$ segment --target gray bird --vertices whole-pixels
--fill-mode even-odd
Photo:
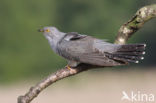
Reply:
[[[66,33],[59,31],[57,28],[53,27],[44,27],[44,28],[39,30],[41,33],[42,31],[44,35],[48,40],[50,45],[54,52],[58,54],[68,60],[68,67],[75,67],[82,63],[85,64],[93,65],[103,67],[116,66],[129,64],[130,62],[137,63],[140,61],[138,60],[144,59],[143,56],[144,53],[145,55],[144,49],[145,51],[146,44],[130,44],[122,45],[110,43],[103,40],[92,37],[93,36],[82,35],[76,32],[72,32]]]

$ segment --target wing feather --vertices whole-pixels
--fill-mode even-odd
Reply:
[[[79,36],[71,33],[70,35],[68,33],[68,36],[66,37],[64,38],[69,38],[69,37],[67,37],[70,36],[70,37],[71,38],[67,40],[68,39],[61,39],[63,40],[59,43],[58,48],[58,50],[59,54],[68,60],[73,60],[78,62],[90,64],[94,65],[103,66],[110,66],[121,65],[120,63],[108,58],[108,57],[105,56],[104,51],[110,51],[109,52],[112,50],[107,47],[111,45],[110,44],[105,42],[103,44],[96,42],[99,40],[90,36],[83,36],[79,34]],[[80,38],[74,39],[72,39],[78,36]],[[106,49],[104,50],[103,51],[103,47],[106,47]]]

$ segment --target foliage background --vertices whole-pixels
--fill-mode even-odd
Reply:
[[[0,3],[0,65],[0,83],[17,81],[24,79],[30,79],[35,77],[40,78],[53,72],[62,67],[66,64],[66,61],[52,52],[50,47],[47,41],[42,34],[37,32],[37,28],[38,29],[44,26],[55,26],[62,31],[66,32],[75,31],[84,34],[92,35],[93,36],[104,39],[108,39],[113,42],[118,30],[122,24],[132,17],[135,12],[141,7],[145,5],[151,4],[156,2],[155,0],[1,0]],[[155,37],[156,31],[155,27],[156,23],[156,19],[153,19],[144,26],[135,36],[130,39],[129,43],[138,43],[140,42],[147,43],[147,46],[145,60],[136,66],[144,66],[148,67],[151,66],[155,66],[156,56],[156,35]]]

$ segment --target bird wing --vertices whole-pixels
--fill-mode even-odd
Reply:
[[[87,36],[88,35],[83,35],[79,34],[76,32],[70,32],[66,34],[63,39],[69,41],[80,39],[81,39]]]
[[[103,41],[103,42],[98,39],[94,38],[90,36],[84,35],[79,35],[81,34],[70,32],[72,33],[67,33],[67,35],[59,42],[57,46],[58,46],[58,51],[59,55],[60,55],[69,60],[73,61],[77,61],[82,63],[93,64],[91,65],[106,66],[113,66],[119,64],[119,63],[105,56],[104,51],[111,53],[113,49],[110,49],[112,45],[109,43]],[[102,49],[105,48],[107,49]]]

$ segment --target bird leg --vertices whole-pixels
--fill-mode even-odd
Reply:
[[[73,69],[68,65],[65,67],[69,70]]]
[[[74,61],[68,61],[68,65],[65,67],[70,70],[75,67],[76,67],[81,63]]]
[[[75,61],[68,61],[68,65],[71,67],[73,67],[73,68],[78,66],[80,63]]]

